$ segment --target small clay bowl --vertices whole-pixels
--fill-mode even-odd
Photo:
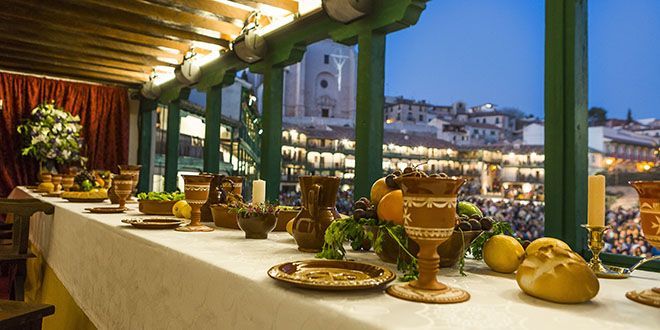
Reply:
[[[240,229],[244,231],[246,239],[268,239],[268,233],[272,231],[275,227],[276,223],[276,216],[271,214],[267,215],[258,216],[252,217],[244,217],[238,216],[237,222]]]
[[[229,212],[229,207],[225,204],[214,204],[210,206],[213,219],[214,223],[217,227],[233,229],[240,229],[237,222],[237,214]]]
[[[173,216],[172,209],[174,205],[177,201],[169,201],[147,200],[138,200],[139,204],[138,208],[141,213],[152,215],[164,215]]]

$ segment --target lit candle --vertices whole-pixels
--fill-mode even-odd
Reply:
[[[265,202],[265,198],[266,182],[263,180],[258,179],[253,181],[252,192],[252,203],[255,204],[260,204]]]
[[[588,176],[588,225],[593,226],[604,226],[605,222],[605,177],[601,175]]]

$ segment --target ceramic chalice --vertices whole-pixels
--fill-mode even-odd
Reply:
[[[133,187],[133,176],[129,174],[121,174],[113,176],[112,185],[114,188],[114,192],[117,197],[119,206],[118,208],[122,209],[126,209],[125,204],[126,206],[126,200],[131,194]]]
[[[210,184],[213,178],[213,175],[183,175],[184,183],[184,190],[186,202],[191,206],[192,211],[191,222],[187,226],[175,228],[177,231],[194,232],[206,232],[213,231],[213,228],[201,224],[201,206],[207,202],[210,189]]]
[[[656,181],[641,181],[629,182],[639,194],[640,214],[640,220],[642,228],[642,232],[647,242],[656,248],[660,248],[660,180]],[[644,304],[660,308],[660,286],[654,288],[637,291],[631,291],[626,293],[626,297],[634,301]]]
[[[132,194],[135,194],[139,179],[141,165],[118,165],[119,170],[120,174],[127,174],[132,176],[133,177],[132,182]]]
[[[61,185],[62,179],[62,175],[58,174],[53,174],[52,177],[53,188],[53,192],[51,193],[60,193],[61,191],[62,186]]]
[[[62,176],[62,180],[61,185],[63,190],[66,191],[70,191],[74,184],[74,181],[75,175],[71,174],[65,174]]]
[[[407,284],[401,285],[392,285],[387,289],[387,293],[398,298],[412,301],[430,303],[455,303],[467,301],[470,297],[468,293],[460,289],[449,287],[436,279],[439,269],[439,262],[440,258],[437,251],[438,246],[453,235],[456,218],[457,194],[459,189],[465,180],[461,178],[449,177],[422,177],[410,176],[399,178],[398,181],[401,186],[403,194],[404,227],[408,237],[417,243],[420,249],[417,255],[419,271],[419,278]]]

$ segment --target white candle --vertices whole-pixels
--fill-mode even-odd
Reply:
[[[252,203],[255,204],[260,204],[265,202],[265,198],[266,182],[263,180],[258,179],[253,181],[252,192]]]
[[[588,176],[588,225],[593,226],[604,226],[605,222],[605,177],[601,175]]]

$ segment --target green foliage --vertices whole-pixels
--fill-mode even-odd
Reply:
[[[353,217],[336,220],[328,227],[325,233],[324,240],[325,241],[321,252],[316,255],[317,258],[334,259],[342,259],[346,256],[346,251],[343,245],[346,242],[350,242],[351,246],[354,250],[358,250],[362,247],[365,240],[370,242],[373,241],[373,234],[364,230],[364,225],[375,225],[378,220],[374,219],[360,219],[356,221]]]
[[[176,191],[178,192],[170,192],[172,193],[164,192],[159,192],[139,193],[137,196],[139,200],[165,201],[177,201],[185,199],[185,193]]]

